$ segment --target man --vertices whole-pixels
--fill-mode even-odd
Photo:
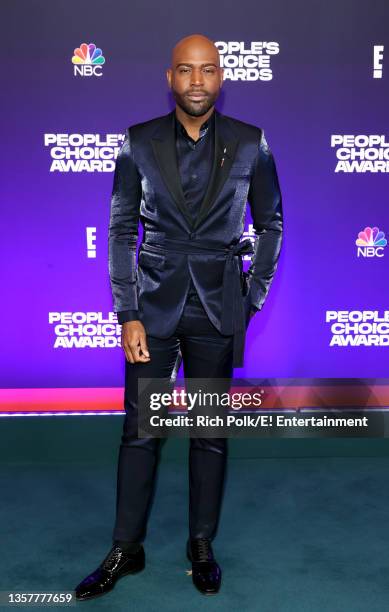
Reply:
[[[263,306],[277,265],[282,239],[283,220],[281,196],[274,159],[260,128],[223,115],[213,107],[224,81],[217,47],[203,35],[191,35],[179,41],[173,51],[171,68],[167,69],[167,80],[176,101],[176,108],[166,115],[129,127],[117,160],[112,194],[109,236],[109,269],[115,309],[122,327],[122,345],[126,358],[125,389],[125,415],[118,467],[116,515],[112,548],[99,567],[76,587],[76,599],[88,599],[112,590],[118,578],[143,570],[145,563],[143,542],[155,477],[159,437],[138,437],[138,378],[167,379],[172,378],[181,354],[186,378],[232,379],[233,367],[242,367],[245,335],[250,317]],[[192,580],[197,589],[204,594],[218,593],[221,582],[221,570],[215,558],[211,543],[215,535],[220,512],[227,450],[226,438],[190,438],[189,465],[189,535],[186,552],[192,564]],[[254,245],[247,239],[241,242],[248,199],[256,235]],[[143,224],[144,234],[137,262],[136,255],[139,221]],[[250,268],[245,274],[242,270],[243,253],[252,253]]]

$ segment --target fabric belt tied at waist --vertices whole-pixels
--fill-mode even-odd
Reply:
[[[242,296],[240,275],[239,256],[245,254],[252,254],[254,250],[251,241],[247,239],[228,247],[219,247],[216,242],[200,240],[169,239],[165,238],[160,241],[155,241],[146,235],[142,244],[141,249],[162,253],[166,251],[189,254],[213,252],[219,254],[226,254],[226,259],[223,275],[222,296],[221,334],[226,335],[233,335],[233,367],[243,367],[246,328],[245,311],[244,303]]]

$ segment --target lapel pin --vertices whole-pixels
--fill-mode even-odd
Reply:
[[[223,151],[223,157],[221,161],[220,167],[222,167],[224,162],[225,157],[224,156],[225,152],[226,154],[226,146]]]

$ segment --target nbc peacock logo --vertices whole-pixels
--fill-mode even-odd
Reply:
[[[74,66],[74,76],[102,76],[102,66],[105,62],[105,59],[100,48],[97,48],[94,43],[84,43],[74,50],[74,54],[72,58],[72,62]]]
[[[384,257],[384,248],[387,244],[387,240],[383,231],[380,231],[378,227],[371,227],[367,226],[364,230],[358,233],[358,237],[355,242],[358,248],[357,251],[357,257]]]

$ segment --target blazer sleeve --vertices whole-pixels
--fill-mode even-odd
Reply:
[[[132,155],[129,128],[125,133],[125,138],[116,159],[110,208],[109,233],[109,273],[114,305],[114,311],[118,313],[119,323],[136,319],[138,307],[137,296],[137,268],[136,253],[140,207],[142,196],[141,179]]]
[[[282,198],[274,158],[265,138],[264,131],[260,129],[260,137],[255,165],[250,184],[248,195],[248,200],[252,217],[255,236],[254,249],[249,268],[246,273],[248,289],[246,297],[246,310],[261,310],[266,299],[278,262],[283,236],[283,221]]]

